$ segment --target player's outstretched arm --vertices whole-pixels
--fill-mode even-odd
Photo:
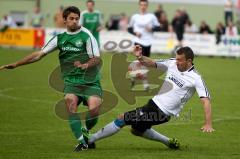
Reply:
[[[28,64],[33,63],[40,60],[45,54],[41,51],[38,51],[34,52],[32,54],[28,55],[22,59],[14,63],[9,64],[1,66],[0,69],[0,70],[3,69],[13,69],[20,66]]]
[[[150,58],[147,57],[142,55],[142,47],[138,45],[134,46],[133,55],[134,53],[134,55],[141,63],[142,64],[147,67],[152,67],[156,68],[156,64],[155,61]]]
[[[211,103],[209,98],[201,98],[201,103],[202,103],[204,107],[205,117],[205,123],[201,129],[203,132],[207,132],[210,133],[214,131],[215,131],[212,126],[212,116],[211,107]]]

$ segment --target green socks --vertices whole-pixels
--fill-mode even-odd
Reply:
[[[74,135],[79,141],[81,143],[85,143],[84,138],[83,140],[82,129],[82,125],[79,117],[77,113],[75,114],[73,114],[69,115],[69,123],[72,131]]]
[[[86,116],[86,124],[85,122],[87,130],[89,130],[94,127],[97,123],[98,119],[98,117],[91,117],[89,112]]]
[[[83,137],[82,126],[82,124],[78,113],[74,113],[76,114],[70,114],[69,117],[69,123],[72,131],[74,135],[77,139],[79,142],[80,143],[85,143],[85,141]],[[86,129],[89,130],[94,127],[97,123],[98,119],[98,117],[93,118],[89,115],[91,114],[89,112],[86,117]]]

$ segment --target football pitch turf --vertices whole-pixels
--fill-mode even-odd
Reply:
[[[54,107],[57,102],[63,98],[63,94],[52,89],[49,85],[48,79],[51,73],[58,64],[57,52],[49,55],[37,63],[21,67],[14,70],[4,70],[0,72],[0,159],[43,158],[55,159],[80,158],[97,159],[101,158],[112,159],[142,158],[146,159],[150,158],[163,159],[189,158],[204,159],[209,158],[216,159],[236,159],[240,158],[240,137],[239,133],[240,111],[239,105],[240,93],[240,72],[239,74],[240,63],[239,59],[197,57],[195,60],[195,65],[197,69],[202,75],[206,82],[212,98],[213,121],[213,125],[216,130],[213,134],[202,133],[200,129],[204,122],[204,117],[203,108],[196,94],[193,97],[185,106],[180,118],[172,120],[166,124],[155,126],[156,130],[168,136],[177,138],[181,143],[181,150],[174,151],[169,149],[160,143],[146,140],[132,135],[129,133],[130,128],[126,127],[116,135],[106,139],[97,142],[97,149],[77,153],[72,151],[76,142],[67,122],[59,118],[55,114]],[[108,123],[114,120],[117,115],[122,112],[133,109],[138,106],[145,104],[150,97],[138,97],[135,105],[129,105],[119,96],[114,88],[111,78],[111,60],[113,54],[107,53],[102,55],[103,60],[102,75],[102,88],[111,92],[118,97],[118,105],[105,114],[101,115],[98,123],[92,131],[93,133]],[[11,49],[0,49],[0,65],[12,62],[30,53],[30,51],[22,51]],[[154,55],[153,58],[169,58],[165,55]],[[128,59],[134,59],[131,55]]]

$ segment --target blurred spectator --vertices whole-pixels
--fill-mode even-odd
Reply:
[[[105,27],[109,30],[118,30],[119,28],[119,23],[120,17],[117,15],[111,15],[110,18],[106,23]]]
[[[227,25],[225,35],[227,36],[231,36],[231,37],[239,35],[238,34],[238,30],[236,26],[235,26],[233,22],[229,21],[228,23],[228,27]]]
[[[158,21],[158,20],[154,14],[148,12],[148,8],[149,4],[148,0],[139,0],[138,4],[139,6],[139,13],[137,13],[132,16],[130,21],[129,24],[128,32],[134,35],[135,36],[133,40],[135,46],[136,45],[140,45],[142,48],[142,54],[145,56],[149,57],[151,53],[151,46],[154,39],[153,38],[153,32],[155,31],[159,31],[160,29],[160,25]]]
[[[184,27],[185,23],[184,19],[182,15],[182,12],[180,10],[176,10],[176,12],[171,24],[172,24],[173,31],[176,33],[177,38],[178,42],[178,46],[176,47],[181,46],[182,46],[183,37],[184,33]]]
[[[65,26],[63,17],[62,13],[63,14],[64,7],[62,6],[60,6],[58,11],[57,12],[54,16],[54,19],[55,27],[60,28],[64,28]]]
[[[225,34],[225,29],[224,25],[220,22],[219,22],[216,27],[216,31],[215,36],[216,34],[216,44],[219,44],[221,41],[221,36]]]
[[[87,10],[84,10],[81,14],[80,21],[80,25],[81,25],[89,30],[93,35],[96,39],[99,47],[100,47],[100,40],[99,33],[103,28],[103,21],[101,12],[97,10],[95,10],[95,1],[93,0],[87,0],[86,3]]]
[[[42,13],[40,12],[40,8],[39,7],[35,7],[34,12],[35,13],[32,13],[30,21],[30,25],[33,27],[38,28],[38,27],[42,27],[44,22],[44,17]]]
[[[196,24],[191,24],[193,23],[189,20],[188,20],[185,25],[185,32],[188,33],[198,33],[198,26],[197,28]]]
[[[154,13],[154,15],[158,18],[156,19],[160,20],[160,18],[163,12],[164,13],[165,13],[161,4],[158,4],[157,7],[157,9]]]
[[[127,31],[128,27],[128,24],[129,20],[128,15],[127,17],[125,13],[121,13],[120,16],[119,25],[118,29],[123,31]]]
[[[2,28],[8,27],[6,28],[11,27],[16,27],[16,23],[13,21],[12,17],[8,15],[4,15],[0,22],[1,29]]]
[[[213,33],[208,24],[204,21],[202,21],[200,26],[199,31],[201,34],[209,34]]]
[[[159,21],[160,25],[160,31],[164,32],[168,32],[169,30],[169,24],[166,13],[163,12],[160,17]]]
[[[225,0],[224,9],[224,13],[225,25],[228,25],[228,21],[233,21],[233,4],[232,0]]]

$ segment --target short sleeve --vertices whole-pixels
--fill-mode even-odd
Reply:
[[[160,24],[158,20],[154,14],[153,17],[153,26],[156,27],[160,26]]]
[[[103,16],[101,12],[99,12],[99,24],[102,25],[103,25]]]
[[[199,76],[196,81],[195,86],[197,93],[200,98],[210,98],[210,95],[206,85],[204,81],[201,77],[202,76]]]
[[[47,54],[57,49],[57,36],[54,36],[54,37],[47,42],[47,44],[40,50],[45,54]]]
[[[90,58],[97,57],[101,56],[100,55],[100,54],[97,42],[95,38],[91,35],[90,36],[87,41],[87,52]]]
[[[175,62],[175,59],[162,59],[154,61],[156,62],[156,66],[158,70],[159,69],[163,71],[167,71],[168,69],[168,68],[172,62]]]

